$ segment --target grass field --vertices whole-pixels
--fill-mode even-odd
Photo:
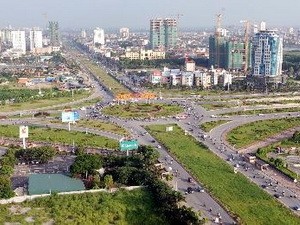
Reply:
[[[118,149],[118,141],[104,137],[92,134],[86,134],[82,132],[71,131],[71,132],[61,129],[54,129],[37,127],[29,126],[29,136],[28,141],[42,141],[58,143],[62,143],[72,145],[74,140],[76,146],[84,146],[105,148]],[[0,125],[0,136],[6,137],[19,138],[19,126],[11,125]],[[66,126],[67,128],[67,123]]]
[[[121,135],[128,135],[128,132],[124,128],[112,123],[104,122],[98,120],[94,120],[82,119],[78,121],[77,121],[75,125],[72,126],[79,127],[83,127],[90,128],[103,131],[110,132]],[[52,120],[51,123],[61,123],[61,120]]]
[[[222,115],[230,116],[237,115],[247,115],[264,114],[275,113],[292,112],[300,112],[300,108],[298,107],[293,107],[291,108],[279,108],[261,109],[251,110],[239,111],[227,113],[219,114]]]
[[[259,121],[249,123],[235,128],[230,131],[227,135],[227,140],[231,145],[235,145],[236,148],[240,148],[248,146],[256,142],[261,141],[273,135],[283,132],[283,131],[293,127],[300,126],[300,118],[283,118],[281,119],[275,119]]]
[[[134,190],[132,191],[121,191],[114,193],[89,193],[77,195],[56,195],[49,197],[41,198],[19,204],[0,205],[0,224],[5,224],[5,222],[13,224],[54,224],[64,225],[75,224],[94,225],[98,224],[105,225],[141,225],[139,224],[148,225],[168,225],[168,222],[162,216],[155,212],[155,206],[151,196],[146,190]],[[10,209],[13,207],[25,211],[25,213],[12,213]],[[28,222],[30,219],[34,221],[32,223]]]
[[[156,104],[133,103],[131,104],[121,105],[117,105],[111,106],[104,108],[102,112],[105,114],[110,115],[126,118],[142,118],[159,117],[175,115],[181,112],[184,112],[182,108],[176,105]]]
[[[174,154],[177,159],[205,186],[212,195],[220,200],[224,206],[239,217],[241,224],[254,225],[295,225],[300,223],[300,218],[295,216],[292,212],[279,203],[271,196],[266,193],[256,185],[250,182],[246,177],[239,173],[235,174],[232,167],[215,155],[213,153],[190,136],[185,136],[184,131],[174,124],[174,128],[173,132],[166,132],[166,127],[171,125],[154,125],[147,127],[147,130]]]
[[[0,107],[0,111],[3,112],[15,111],[24,110],[31,110],[29,109],[35,110],[39,108],[53,106],[58,104],[69,103],[73,101],[74,98],[74,101],[82,99],[87,97],[91,94],[88,92],[83,92],[81,93],[74,94],[74,97],[62,97],[49,99],[35,100],[22,103],[15,103],[11,104],[3,105]]]
[[[86,60],[82,60],[82,61],[93,74],[97,75],[100,81],[114,93],[114,95],[121,93],[128,93],[131,91],[121,84],[116,80],[106,73],[105,71],[95,64],[91,62]]]
[[[80,103],[75,103],[69,106],[61,107],[56,107],[52,109],[58,109],[62,110],[71,108],[74,109],[93,105],[102,100],[100,99],[102,98],[93,98],[95,99],[91,99]]]
[[[214,128],[218,126],[227,122],[229,122],[229,120],[216,120],[218,121],[214,121],[206,122],[200,125],[200,128],[206,132],[208,132],[212,130]]]

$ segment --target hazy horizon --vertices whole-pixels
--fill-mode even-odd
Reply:
[[[214,27],[216,14],[223,13],[222,23],[224,26],[233,25],[240,26],[240,20],[248,20],[254,23],[258,23],[265,20],[269,26],[284,26],[299,27],[300,15],[297,11],[300,7],[300,1],[290,0],[283,1],[263,0],[242,1],[240,0],[194,0],[187,1],[181,0],[174,1],[170,0],[145,0],[141,1],[133,0],[112,0],[108,1],[98,0],[24,0],[9,0],[1,5],[2,11],[0,14],[0,27],[6,27],[10,25],[17,28],[38,26],[44,28],[49,20],[58,21],[61,28],[89,28],[98,27],[116,29],[122,27],[128,27],[132,29],[149,29],[149,19],[159,17],[176,17],[177,14],[182,14],[179,23],[179,27],[186,28]],[[284,11],[283,8],[290,8]]]

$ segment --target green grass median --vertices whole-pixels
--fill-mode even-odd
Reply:
[[[229,143],[237,148],[242,148],[263,140],[272,136],[273,135],[278,134],[288,129],[295,127],[300,126],[300,118],[286,118],[266,120],[261,121],[257,121],[245,124],[237,127],[231,130],[227,135],[227,140]]]
[[[92,147],[106,148],[113,149],[118,149],[118,140],[111,139],[93,134],[85,134],[84,132],[70,131],[65,130],[61,129],[53,129],[33,126],[29,126],[29,136],[28,141],[43,141],[53,143],[60,143],[65,144],[72,145],[74,140],[75,146]],[[19,137],[19,126],[13,125],[0,125],[0,136],[6,137],[17,138]],[[67,128],[67,123],[66,126]]]
[[[230,122],[229,120],[216,120],[218,121],[213,121],[202,123],[200,126],[200,128],[206,132],[209,132],[214,128],[225,123]]]
[[[166,132],[166,127],[171,125],[152,125],[146,127],[148,131],[168,149],[184,166],[188,170],[206,187],[211,194],[215,197],[228,209],[234,214],[238,216],[241,224],[256,225],[264,225],[268,224],[277,225],[293,225],[300,224],[300,218],[296,216],[289,210],[279,203],[271,196],[265,192],[255,184],[249,181],[246,177],[239,173],[235,174],[231,166],[211,152],[207,147],[196,141],[193,137],[184,135],[184,131],[175,125],[172,125],[174,128],[173,132]]]
[[[129,89],[124,86],[118,81],[104,71],[104,70],[94,63],[86,60],[82,60],[81,62],[86,65],[89,70],[98,77],[99,80],[108,88],[112,91],[114,95],[121,93],[127,93],[131,92]]]
[[[160,104],[152,103],[154,104],[138,103],[128,103],[130,104],[122,105],[116,105],[107,107],[102,110],[104,114],[116,116],[126,118],[142,118],[159,117],[163,117],[175,115],[184,111],[181,107],[176,105]]]
[[[243,115],[249,115],[264,114],[277,113],[294,112],[299,112],[300,110],[300,108],[298,107],[290,107],[288,108],[278,108],[260,109],[250,110],[238,111],[227,113],[223,113],[219,115],[223,115],[228,116]]]

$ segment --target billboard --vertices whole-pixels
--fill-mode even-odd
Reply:
[[[19,138],[28,138],[28,132],[29,134],[28,130],[28,126],[20,126],[19,129]]]
[[[137,150],[138,148],[138,144],[137,140],[129,140],[127,141],[123,140],[125,141],[120,141],[120,150],[122,151]]]
[[[61,116],[62,120],[62,122],[71,122],[78,121],[79,119],[79,115],[78,111],[63,111]]]

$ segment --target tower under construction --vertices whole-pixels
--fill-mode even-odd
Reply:
[[[49,21],[48,32],[49,30],[50,45],[53,46],[60,46],[59,30],[59,26],[58,22],[54,21]]]
[[[178,37],[177,30],[177,23],[176,19],[170,18],[161,19],[163,18],[156,18],[158,19],[154,19],[150,20],[150,45],[152,49],[164,47],[162,48],[171,48],[176,46],[177,42],[177,35]]]

